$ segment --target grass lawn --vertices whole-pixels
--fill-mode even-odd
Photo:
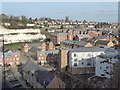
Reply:
[[[8,44],[10,45],[5,45],[5,47],[10,49],[13,50],[18,50],[20,48],[20,44]]]

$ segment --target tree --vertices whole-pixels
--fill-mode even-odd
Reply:
[[[65,26],[61,25],[60,29],[63,29],[64,27]]]
[[[28,19],[28,23],[32,23],[32,21],[33,21],[31,17]]]
[[[21,21],[25,26],[27,24],[27,20],[26,16],[21,16]]]
[[[120,63],[115,63],[113,66],[112,76],[108,81],[108,88],[120,88]]]

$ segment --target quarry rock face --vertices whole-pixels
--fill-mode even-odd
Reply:
[[[1,26],[0,27],[0,36],[3,35],[4,35],[5,44],[15,43],[22,42],[27,42],[25,41],[30,42],[33,40],[43,40],[47,37],[46,36],[41,34],[40,29],[7,29]]]

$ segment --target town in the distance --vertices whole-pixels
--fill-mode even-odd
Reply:
[[[120,88],[120,53],[119,55],[120,48],[120,44],[119,42],[120,38],[118,32],[119,24],[111,22],[92,22],[84,20],[85,21],[70,20],[69,16],[66,16],[65,19],[55,19],[43,17],[44,18],[28,18],[25,16],[17,17],[19,16],[9,16],[1,13],[0,18],[3,20],[0,24],[0,71],[1,69],[0,77],[3,88],[29,88],[33,89],[38,88]]]

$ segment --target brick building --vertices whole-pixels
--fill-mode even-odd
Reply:
[[[37,54],[37,62],[38,62],[43,65],[43,64],[48,63],[54,62],[58,62],[58,57],[59,59],[58,54],[59,51],[55,50],[57,51],[38,51]]]
[[[55,50],[53,42],[47,42],[46,45],[46,51],[51,50]]]
[[[51,33],[51,35],[50,33],[51,37],[50,41],[54,43],[55,44],[60,44],[61,41],[66,40],[71,37],[67,36],[70,34],[68,33]]]
[[[3,66],[3,63],[5,63],[5,65],[16,65],[16,64],[20,64],[20,52],[17,51],[6,50],[4,51],[4,59],[3,59],[3,52],[0,52],[0,65],[2,65]],[[2,49],[1,47],[0,49]],[[0,51],[1,51],[1,50]]]

